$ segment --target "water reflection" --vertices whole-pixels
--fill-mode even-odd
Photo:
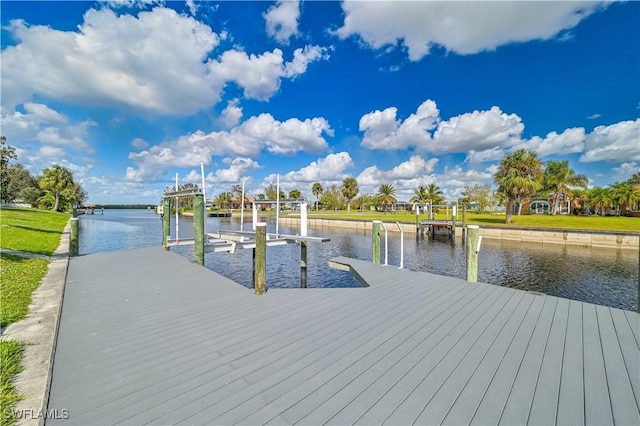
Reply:
[[[638,253],[634,250],[605,249],[484,239],[479,256],[479,281],[501,285],[631,310],[636,310],[638,274]],[[161,245],[161,220],[153,211],[135,210],[106,210],[104,214],[82,216],[80,222],[80,254]],[[371,260],[371,234],[365,230],[324,228],[309,228],[309,235],[330,237],[330,243],[308,243],[308,287],[359,287],[358,282],[348,273],[328,268],[327,263],[331,257],[343,256],[366,260]],[[446,238],[430,239],[405,233],[404,262],[405,268],[465,278],[465,251],[460,236],[453,243]],[[270,287],[298,287],[300,283],[300,248],[297,244],[269,248],[267,252],[267,282]],[[250,288],[252,284],[252,250],[239,250],[235,253],[208,253],[205,257],[206,266]],[[207,227],[209,231],[231,229],[238,230],[241,224],[237,218],[208,218]],[[389,233],[388,264],[397,266],[400,262],[400,239],[397,233]],[[193,234],[193,221],[187,217],[179,220],[180,238],[191,238]],[[193,248],[184,246],[172,249],[193,261]],[[280,233],[295,234],[298,230],[280,226]],[[275,232],[275,221],[271,219],[268,225],[268,232]],[[245,224],[244,229],[249,231],[251,224]]]

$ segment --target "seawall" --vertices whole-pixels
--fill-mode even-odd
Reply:
[[[484,227],[480,226],[480,234],[483,238],[530,242],[592,247],[622,249],[639,249],[640,233],[628,233],[612,231],[591,231],[556,229],[518,228],[508,227]],[[328,227],[335,228],[346,228],[354,230],[371,231],[371,221],[326,219],[322,218],[308,218],[308,226],[316,228]],[[300,217],[285,217],[280,217],[280,224],[299,227]],[[416,234],[416,227],[415,223],[404,222],[399,224],[405,233]],[[395,221],[384,222],[389,232],[394,233],[400,233]],[[463,228],[459,226],[456,229],[456,236],[462,236]]]

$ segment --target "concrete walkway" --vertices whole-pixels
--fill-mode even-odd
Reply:
[[[68,223],[61,236],[61,241],[55,253],[51,257],[7,250],[2,252],[25,257],[45,257],[51,260],[48,267],[48,271],[41,284],[32,294],[32,303],[29,308],[29,315],[26,319],[9,325],[3,333],[2,338],[8,340],[17,340],[27,343],[23,354],[22,365],[24,369],[15,379],[15,383],[18,393],[26,395],[24,400],[18,402],[15,408],[20,418],[17,424],[33,426],[44,423],[41,415],[46,409],[48,400],[52,366],[65,284],[69,260],[69,238],[70,226]]]

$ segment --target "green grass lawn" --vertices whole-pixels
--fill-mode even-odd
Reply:
[[[1,208],[0,213],[0,248],[47,255],[52,255],[59,244],[61,234],[70,217],[70,214],[32,209],[16,208]]]
[[[530,227],[600,231],[640,232],[640,218],[632,217],[617,217],[613,216],[603,217],[595,216],[553,215],[531,215],[513,216],[512,225],[505,225],[505,214],[488,214],[466,213],[466,223],[484,226],[497,226]],[[378,213],[352,211],[349,215],[345,211],[329,212],[324,211],[317,213],[311,210],[308,217],[316,218],[362,220],[366,221],[375,220],[381,220],[387,222],[415,222],[416,218],[415,214],[402,212]],[[435,219],[442,220],[446,219],[445,211],[435,215]],[[426,220],[429,216],[420,214],[420,220]],[[461,220],[460,214],[457,220]]]
[[[2,254],[0,257],[0,269],[2,272],[2,290],[0,294],[0,325],[3,327],[23,319],[27,316],[32,293],[40,284],[47,271],[49,260],[42,258],[35,258],[29,259],[17,256]]]
[[[60,236],[71,215],[33,209],[9,208],[1,208],[0,213],[0,248],[47,255],[52,255],[60,243]],[[42,258],[27,258],[1,253],[0,258],[0,323],[3,327],[27,317],[32,293],[40,284],[47,271],[49,260]],[[3,339],[0,343],[1,378],[0,389],[0,426],[11,425],[17,420],[10,409],[23,397],[17,394],[12,382],[13,377],[21,370],[20,362],[24,345],[20,342]]]
[[[2,367],[0,371],[0,425],[7,426],[15,424],[17,419],[15,414],[12,409],[18,401],[24,398],[17,393],[12,381],[13,379],[22,369],[20,362],[24,348],[24,344],[22,342],[2,340],[0,343],[0,364]]]

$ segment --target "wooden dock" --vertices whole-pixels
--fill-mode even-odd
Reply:
[[[606,424],[635,425],[640,424],[640,321],[637,313],[481,283],[471,284],[455,278],[405,270],[347,258],[332,259],[332,265],[353,271],[369,287],[341,289],[270,289],[264,297],[160,247],[74,257],[70,262],[52,378],[49,410],[68,410],[68,419],[50,419],[45,424],[337,424],[512,424]]]

